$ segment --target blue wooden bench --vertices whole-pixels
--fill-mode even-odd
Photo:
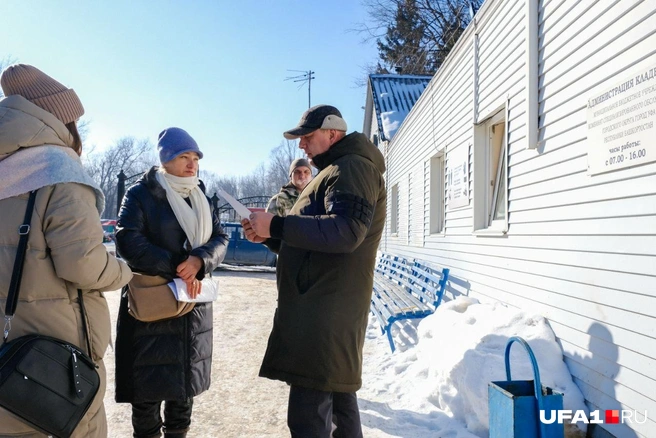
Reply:
[[[397,321],[423,318],[433,313],[441,302],[449,275],[449,269],[438,270],[419,260],[409,260],[402,257],[384,253],[378,258],[374,274],[374,285],[371,303],[371,311],[379,321],[383,334],[387,332],[391,350],[396,351],[391,331],[392,325]]]

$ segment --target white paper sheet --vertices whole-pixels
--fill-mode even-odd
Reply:
[[[218,188],[218,194],[228,202],[242,218],[249,218],[251,211],[245,206],[238,201],[232,196],[224,191]]]
[[[201,292],[196,298],[192,299],[189,297],[186,284],[181,278],[175,278],[173,282],[168,283],[169,288],[171,289],[177,301],[184,302],[210,302],[215,301],[218,297],[219,285],[218,278],[206,277],[201,282]]]

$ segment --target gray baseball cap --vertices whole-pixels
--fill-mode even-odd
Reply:
[[[289,140],[296,139],[309,134],[319,129],[333,129],[346,132],[347,125],[338,109],[329,105],[317,105],[307,110],[302,116],[297,126],[283,133],[284,137]]]

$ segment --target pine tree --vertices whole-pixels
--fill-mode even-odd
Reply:
[[[434,74],[444,61],[466,28],[470,20],[470,8],[476,10],[482,4],[482,0],[363,0],[373,26],[363,25],[359,30],[374,36],[384,29],[383,33],[377,36],[377,44],[379,52],[379,60],[375,72],[382,73],[394,72],[408,74]]]
[[[397,5],[394,22],[388,27],[384,40],[379,39],[377,43],[380,61],[377,69],[379,73],[389,73],[391,67],[396,73],[413,74],[424,74],[433,70],[428,53],[424,48],[422,42],[424,35],[424,27],[420,22],[415,0],[404,0]]]

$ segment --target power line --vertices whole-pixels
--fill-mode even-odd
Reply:
[[[286,71],[299,72],[304,73],[296,76],[292,76],[285,78],[285,81],[290,80],[294,82],[301,82],[298,88],[299,90],[303,86],[306,81],[308,85],[308,108],[312,107],[311,106],[311,82],[314,78],[315,72],[310,70],[306,71],[294,70],[288,70]]]

